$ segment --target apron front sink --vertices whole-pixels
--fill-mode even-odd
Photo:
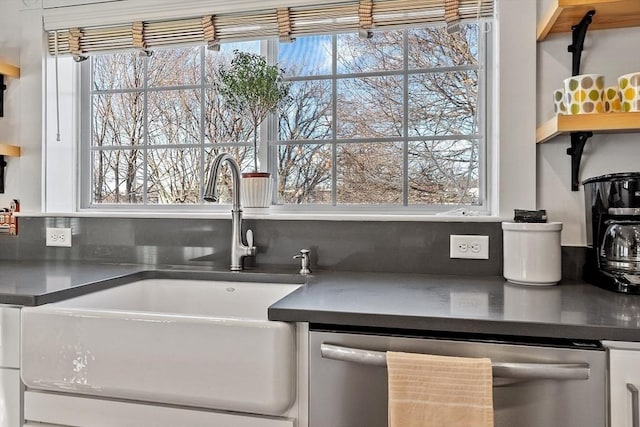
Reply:
[[[22,311],[22,378],[26,386],[35,389],[92,395],[279,416],[288,409],[295,399],[296,371],[295,325],[267,320],[267,310],[270,305],[296,289],[300,285],[220,281],[161,279],[147,279],[38,307],[25,307]]]

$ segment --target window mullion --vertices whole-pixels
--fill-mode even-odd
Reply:
[[[95,185],[93,172],[94,164],[93,160],[94,152],[102,156],[102,153],[93,149],[94,104],[92,90],[91,90],[93,59],[80,64],[81,78],[81,110],[81,118],[80,159],[81,163],[79,168],[80,172],[81,182],[79,186],[80,192],[80,207],[87,207],[92,204]]]
[[[272,203],[278,204],[278,196],[279,174],[277,153],[279,133],[279,112],[274,112],[267,115],[266,126],[266,133],[263,140],[265,142],[260,144],[260,149],[263,154],[262,158],[266,159],[267,168],[267,172],[271,173],[272,190],[271,199]],[[269,40],[261,43],[261,49],[267,58],[268,63],[275,64],[278,62],[279,54],[278,43],[274,40]]]
[[[199,146],[200,156],[199,198],[199,204],[203,204],[203,196],[206,178],[205,174],[206,166],[205,136],[206,130],[205,120],[206,104],[206,90],[205,86],[206,82],[206,51],[203,45],[200,49],[200,104],[200,142]]]
[[[147,151],[148,138],[148,66],[149,57],[145,56],[143,62],[143,144],[142,148],[143,154],[143,184],[142,193],[143,197],[142,204],[147,207],[148,203],[148,149]]]
[[[489,75],[490,71],[487,66],[488,62],[488,46],[491,28],[490,24],[482,20],[478,21],[478,53],[479,61],[481,65],[478,70],[478,98],[477,102],[478,106],[478,146],[479,154],[478,158],[479,182],[479,201],[480,205],[488,209],[490,208],[487,194],[489,170],[489,151],[488,137],[490,130],[490,126],[488,118],[489,111],[488,93]]]
[[[403,124],[402,122],[403,136],[402,142],[403,144],[403,167],[402,194],[403,206],[408,206],[409,178],[409,166],[408,168],[409,159],[408,150],[409,152],[408,129],[409,101],[408,60],[408,30],[404,30],[403,33],[403,110]]]
[[[332,206],[337,206],[337,142],[336,144],[337,136],[337,56],[337,35],[333,34],[332,36],[332,92],[331,96],[332,108],[332,137],[331,141],[332,147],[331,182],[331,198]]]
[[[263,172],[272,172],[272,166],[269,162],[269,142],[273,136],[274,118],[277,114],[276,112],[270,112],[263,123],[259,126],[259,136],[258,153],[256,153],[258,157],[260,168]],[[274,54],[274,49],[270,48],[271,41],[263,40],[260,43],[260,54],[267,58],[267,64],[275,64],[277,61],[277,55]]]

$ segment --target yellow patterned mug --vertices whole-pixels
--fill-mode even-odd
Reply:
[[[602,75],[592,74],[584,74],[570,77],[564,80],[565,98],[565,104],[568,114],[582,114],[601,113],[605,111],[603,100],[604,78]]]
[[[640,111],[640,72],[635,72],[618,77],[619,90],[622,106],[622,112],[636,112]]]
[[[557,114],[567,114],[566,105],[565,107],[564,100],[565,96],[564,94],[564,90],[562,89],[558,89],[554,91],[554,113]]]
[[[622,108],[619,93],[619,88],[616,86],[609,86],[604,90],[603,95],[603,99],[605,106],[605,112],[618,112],[622,111]]]

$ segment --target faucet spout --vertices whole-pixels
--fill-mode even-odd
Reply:
[[[233,271],[239,271],[243,269],[243,258],[249,256],[255,256],[256,252],[256,248],[253,244],[253,234],[250,229],[247,232],[248,244],[244,245],[242,231],[241,187],[240,185],[241,177],[239,165],[231,155],[227,153],[221,153],[213,161],[203,196],[204,200],[214,202],[218,199],[216,188],[222,165],[226,162],[231,170],[232,178],[232,231],[231,254],[231,262],[230,269]]]
[[[232,175],[232,193],[233,201],[232,210],[240,210],[240,183],[241,177],[239,165],[231,155],[227,153],[220,153],[213,161],[203,196],[204,200],[212,202],[217,202],[218,198],[217,191],[218,178],[223,164],[225,161],[229,165]]]

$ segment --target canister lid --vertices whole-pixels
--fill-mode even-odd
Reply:
[[[536,223],[526,223],[506,222],[502,222],[502,229],[512,231],[530,231],[543,232],[558,231],[562,230],[563,224],[560,222]]]
[[[613,181],[619,180],[634,179],[640,179],[640,172],[623,172],[621,173],[617,173],[607,174],[589,178],[583,181],[582,185],[594,182]]]

